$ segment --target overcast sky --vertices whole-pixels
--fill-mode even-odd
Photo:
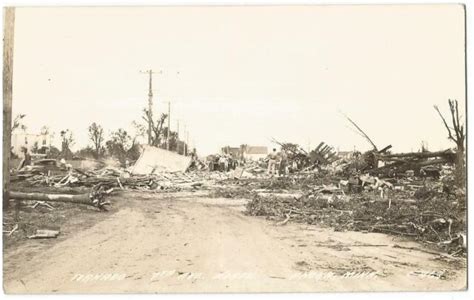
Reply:
[[[436,103],[447,113],[447,98],[458,99],[465,106],[464,13],[462,5],[431,5],[379,6],[222,7],[86,8],[18,8],[16,12],[14,62],[13,114],[26,113],[25,122],[30,132],[37,132],[44,124],[57,133],[66,128],[72,130],[76,139],[75,150],[88,144],[87,126],[96,121],[109,132],[121,128],[129,128],[132,121],[141,119],[142,109],[147,105],[148,79],[140,70],[163,70],[163,74],[154,76],[154,98],[156,114],[167,110],[165,102],[171,101],[171,126],[174,131],[179,118],[182,136],[185,122],[189,132],[190,142],[195,144],[200,155],[217,152],[221,146],[246,144],[272,146],[270,139],[293,142],[314,148],[321,140],[341,150],[368,150],[371,146],[356,133],[339,112],[344,112],[360,125],[380,148],[392,143],[395,152],[418,150],[422,141],[427,142],[431,151],[454,146],[447,140],[445,129],[433,108]]]

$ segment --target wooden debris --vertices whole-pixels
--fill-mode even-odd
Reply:
[[[11,236],[15,231],[17,231],[19,227],[18,224],[14,224],[16,225],[11,229],[13,230],[7,231],[3,231],[3,233],[7,233],[7,236]]]
[[[290,211],[286,216],[285,220],[284,220],[281,222],[276,223],[277,226],[282,226],[287,224],[290,219],[291,213],[292,212],[290,209]]]
[[[33,205],[29,206],[34,209],[39,206],[44,206],[50,210],[52,210],[55,208],[46,202],[44,201],[36,201]]]
[[[59,234],[60,232],[56,230],[37,229],[35,234],[27,237],[30,239],[37,239],[52,238],[56,238]]]

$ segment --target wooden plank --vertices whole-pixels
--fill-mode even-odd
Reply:
[[[321,142],[315,149],[314,151],[318,152],[318,151],[324,144],[324,142]]]

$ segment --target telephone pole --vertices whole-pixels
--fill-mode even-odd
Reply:
[[[170,148],[170,122],[171,116],[170,101],[168,101],[168,118],[167,135],[167,149],[169,152]]]
[[[13,60],[15,13],[15,7],[6,7],[4,10],[4,25],[3,66],[3,209],[5,210],[9,205],[9,200],[10,182],[9,169],[11,146],[12,99]]]
[[[187,133],[186,124],[184,124],[184,136],[183,140],[184,146],[184,153],[183,153],[185,157],[187,154],[187,143],[185,139],[186,139]]]
[[[148,70],[149,76],[149,84],[148,103],[148,145],[151,145],[152,141],[152,135],[151,137],[152,131],[152,118],[153,116],[152,111],[153,101],[152,82],[152,74],[153,74],[152,70]]]
[[[152,143],[152,126],[153,114],[152,110],[153,104],[152,80],[152,74],[159,73],[161,75],[162,71],[157,72],[153,72],[151,69],[146,71],[141,71],[141,73],[144,73],[149,75],[149,82],[148,103],[148,132],[147,130],[148,138],[148,144],[151,145]]]
[[[177,130],[176,134],[177,146],[177,152],[179,155],[179,147],[180,143],[179,138],[179,118],[177,121]]]
[[[189,150],[188,146],[189,140],[189,131],[186,131],[186,155],[188,154]]]

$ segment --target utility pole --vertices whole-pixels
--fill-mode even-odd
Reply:
[[[153,72],[151,69],[146,71],[141,71],[141,73],[144,73],[149,75],[149,82],[148,103],[148,132],[147,130],[148,138],[148,144],[151,145],[152,143],[152,124],[153,114],[152,110],[153,104],[152,80],[152,74],[154,74],[157,72]],[[162,70],[157,73],[162,73]]]
[[[180,143],[179,138],[179,118],[177,121],[177,130],[176,134],[177,146],[177,152],[179,155],[179,147]]]
[[[170,122],[171,116],[170,101],[168,101],[168,118],[167,135],[167,149],[169,152],[170,148]]]
[[[3,209],[5,210],[9,205],[9,180],[10,182],[9,170],[11,146],[11,133],[12,111],[12,90],[13,68],[13,60],[14,34],[15,12],[15,7],[6,7],[4,10],[4,26],[3,71]]]
[[[148,103],[148,145],[151,145],[152,141],[152,135],[151,137],[152,131],[152,116],[153,118],[152,109],[153,101],[152,82],[152,74],[153,74],[152,70],[148,70],[149,76],[149,84]]]
[[[189,150],[188,146],[189,140],[189,131],[186,131],[186,155],[188,154]]]
[[[183,141],[184,145],[184,153],[185,157],[187,153],[187,144],[185,140],[186,139],[187,131],[186,124],[184,124],[184,137]]]

